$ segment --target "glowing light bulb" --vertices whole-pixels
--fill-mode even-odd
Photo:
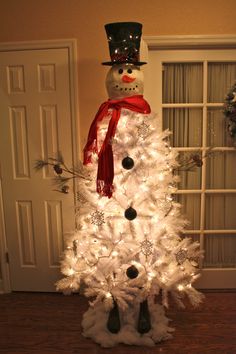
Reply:
[[[105,204],[107,201],[104,199],[106,198],[102,198],[98,200],[98,206],[101,208],[103,208]]]
[[[157,154],[155,150],[151,150],[153,151],[150,151],[150,155],[153,157],[157,157],[158,154]]]
[[[167,277],[161,276],[161,278],[160,278],[162,282],[162,283],[166,283],[167,279],[165,278]]]
[[[113,257],[115,257],[119,254],[118,253],[117,251],[113,251],[112,254]]]
[[[147,192],[149,189],[146,185],[142,184],[141,187],[141,189],[145,192]]]
[[[156,265],[159,266],[162,264],[162,259],[161,258],[156,261]]]
[[[148,280],[152,280],[155,276],[156,274],[155,273],[151,271],[151,272],[148,273]]]
[[[180,284],[181,285],[177,285],[179,286],[177,287],[179,291],[183,291],[184,290],[184,286]]]
[[[159,218],[159,216],[158,215],[154,215],[153,217],[152,215],[152,221],[154,222],[158,222]]]
[[[70,270],[69,268],[67,272],[69,276],[76,274],[75,273],[75,272],[71,267]]]

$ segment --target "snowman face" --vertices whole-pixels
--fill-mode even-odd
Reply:
[[[138,95],[143,95],[143,73],[140,69],[140,67],[132,64],[128,64],[119,64],[113,65],[107,74],[106,81],[106,86],[109,98],[112,99],[117,99],[129,96]]]

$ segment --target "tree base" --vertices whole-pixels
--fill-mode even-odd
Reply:
[[[109,311],[105,310],[103,303],[96,304],[94,307],[90,307],[84,314],[82,322],[83,332],[84,336],[91,339],[103,347],[112,347],[120,343],[130,345],[149,346],[153,346],[158,342],[172,338],[172,333],[175,329],[168,327],[169,320],[165,315],[163,306],[149,302],[149,306],[151,321],[151,328],[148,333],[142,334],[138,332],[138,323],[140,304],[136,304],[130,307],[124,312],[120,310],[120,322],[121,326],[119,332],[115,334],[110,332],[107,328],[107,320],[109,315]]]

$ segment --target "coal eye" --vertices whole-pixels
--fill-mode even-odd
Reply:
[[[127,71],[130,75],[132,73],[132,69],[129,68]]]
[[[118,72],[120,73],[118,74],[122,74],[123,73],[123,69],[121,67]]]

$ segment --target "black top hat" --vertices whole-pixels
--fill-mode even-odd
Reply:
[[[136,65],[142,65],[147,63],[139,61],[139,55],[140,43],[142,32],[142,24],[135,22],[119,22],[115,23],[106,24],[105,28],[108,40],[110,53],[111,61],[101,63],[104,65],[109,65],[111,66],[115,64],[130,63]]]

